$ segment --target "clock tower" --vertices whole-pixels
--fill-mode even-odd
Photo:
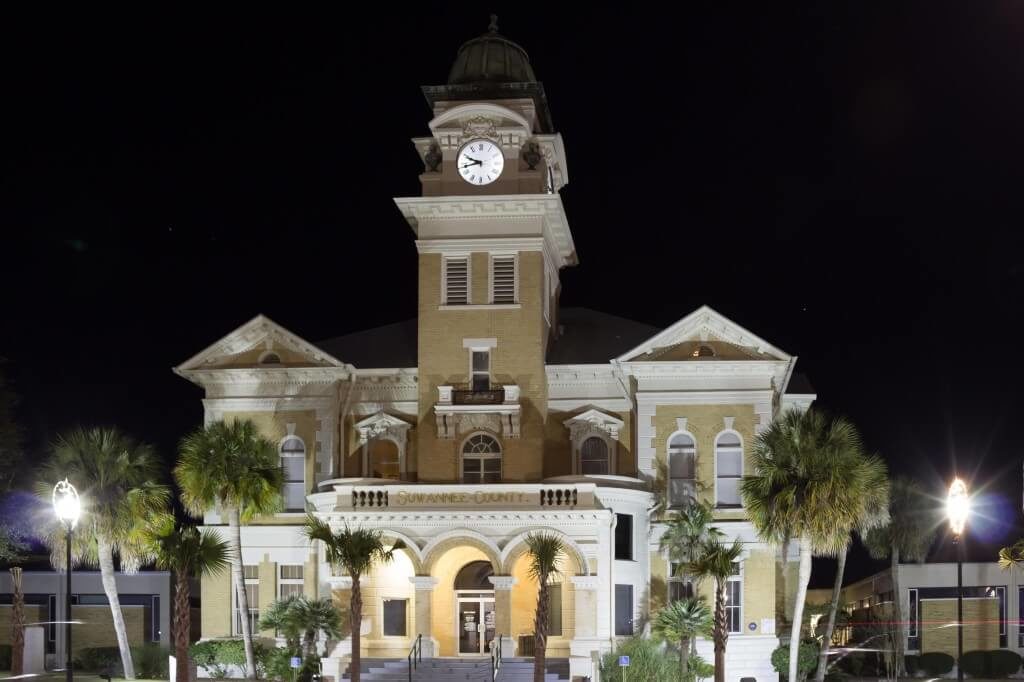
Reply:
[[[554,131],[543,85],[537,80],[525,49],[499,34],[494,16],[487,32],[461,45],[445,85],[422,87],[433,116],[428,124],[430,135],[412,140],[424,166],[421,178],[422,196],[394,199],[415,233],[418,256],[418,419],[413,459],[419,481],[479,483],[538,481],[544,477],[544,447],[548,398],[545,358],[548,342],[556,331],[560,269],[578,261],[559,191],[569,181],[562,137]]]

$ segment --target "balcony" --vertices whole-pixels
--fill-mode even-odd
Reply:
[[[518,438],[520,434],[520,394],[518,385],[510,384],[498,387],[488,386],[485,391],[482,387],[448,385],[438,386],[438,401],[434,408],[438,437],[444,439],[453,439],[481,429],[486,429],[508,438]]]

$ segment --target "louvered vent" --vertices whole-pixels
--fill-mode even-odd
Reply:
[[[496,304],[512,304],[516,302],[515,281],[515,256],[499,256],[492,259],[493,277],[492,302]]]
[[[468,283],[468,262],[466,258],[451,258],[445,260],[445,302],[449,305],[465,305],[469,302]]]

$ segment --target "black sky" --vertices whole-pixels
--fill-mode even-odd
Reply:
[[[170,461],[178,438],[201,420],[200,393],[169,369],[261,311],[311,341],[414,316],[416,263],[413,235],[390,198],[417,194],[420,164],[408,138],[425,134],[430,114],[418,86],[443,83],[458,45],[486,29],[488,12],[497,10],[502,33],[524,45],[548,93],[556,128],[565,136],[571,182],[563,193],[581,264],[563,273],[563,304],[586,306],[665,327],[705,302],[799,358],[824,407],[850,417],[895,471],[914,474],[937,493],[955,466],[972,475],[1001,520],[976,525],[980,541],[1009,540],[1020,511],[1021,367],[1017,357],[1024,299],[1021,223],[1024,144],[1024,2],[876,3],[694,7],[675,15],[638,6],[614,9],[464,3],[330,15],[222,15],[182,11],[173,15],[7,16],[2,23],[2,289],[5,302],[0,351],[23,402],[21,416],[37,449],[71,424],[115,423],[158,445]],[[870,568],[858,554],[853,572]]]

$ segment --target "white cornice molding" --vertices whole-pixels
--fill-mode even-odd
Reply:
[[[528,120],[520,114],[508,108],[495,104],[483,102],[471,102],[455,106],[438,115],[427,124],[436,137],[442,130],[456,130],[461,140],[465,122],[473,118],[481,116],[493,119],[497,117],[496,127],[512,127],[517,130],[525,137],[529,137],[531,133],[531,126]],[[513,126],[501,126],[501,119],[505,119],[513,124]]]
[[[630,411],[632,406],[630,402],[622,398],[593,398],[582,397],[578,398],[553,398],[548,400],[548,404],[549,410],[560,411],[569,411],[585,407],[591,407],[604,410],[610,410],[616,412],[626,412]]]
[[[236,412],[251,411],[255,412],[268,411],[281,411],[322,410],[330,407],[336,403],[335,396],[285,396],[281,397],[252,398],[244,397],[209,398],[201,400],[206,411],[225,412]]]
[[[773,395],[773,390],[741,390],[739,391],[637,391],[636,398],[638,406],[660,405],[751,404],[771,403]]]
[[[492,219],[543,218],[543,238],[546,244],[545,252],[556,257],[555,262],[559,268],[577,264],[575,247],[560,195],[555,194],[523,194],[517,195],[422,197],[402,197],[393,199],[415,232],[419,233],[419,222],[429,220]],[[464,250],[477,241],[469,237],[461,241]]]

